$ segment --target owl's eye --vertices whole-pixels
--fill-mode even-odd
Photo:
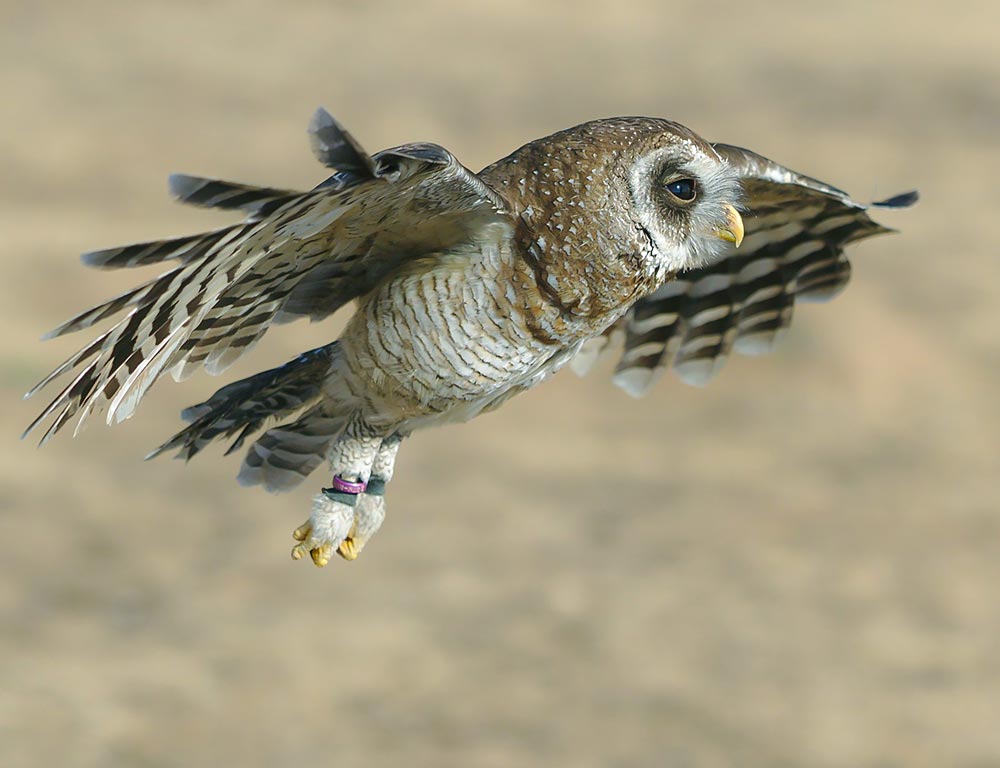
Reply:
[[[677,179],[668,183],[666,186],[667,191],[678,200],[685,203],[690,202],[695,199],[697,190],[695,180],[691,179]]]

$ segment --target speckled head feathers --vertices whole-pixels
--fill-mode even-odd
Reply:
[[[738,173],[707,142],[682,125],[667,120],[642,117],[623,117],[592,121],[527,144],[483,171],[481,175],[510,198],[513,207],[534,231],[542,232],[542,249],[585,258],[589,261],[615,257],[624,252],[647,253],[650,268],[667,274],[708,264],[726,248],[716,232],[727,223],[727,206],[739,207],[742,195]],[[676,180],[692,180],[695,198],[685,202],[671,195],[666,186]]]

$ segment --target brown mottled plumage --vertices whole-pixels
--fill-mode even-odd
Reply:
[[[294,553],[324,565],[335,551],[352,560],[385,518],[383,493],[401,440],[416,428],[471,418],[536,385],[571,360],[582,370],[618,335],[625,341],[615,381],[637,395],[671,365],[688,382],[703,383],[733,349],[752,354],[766,349],[790,320],[794,299],[828,298],[846,282],[850,269],[841,249],[849,242],[884,231],[846,194],[739,148],[710,144],[677,123],[640,117],[598,120],[537,140],[475,175],[436,144],[411,144],[370,155],[322,109],[309,127],[313,151],[336,174],[309,193],[180,176],[171,178],[171,190],[184,203],[245,211],[244,222],[209,233],[86,254],[84,263],[105,269],[174,261],[165,273],[68,321],[50,335],[79,330],[124,312],[108,331],[56,369],[28,394],[71,371],[76,375],[28,429],[52,416],[43,443],[75,416],[79,427],[91,413],[106,410],[108,423],[130,417],[149,386],[168,370],[179,380],[201,366],[216,375],[251,348],[272,323],[304,316],[319,320],[355,299],[358,305],[339,339],[277,368],[224,387],[206,402],[183,412],[190,425],[150,455],[172,450],[188,459],[218,436],[236,436],[231,451],[271,420],[293,419],[268,430],[249,449],[239,480],[279,491],[294,486],[327,458],[334,484],[316,496],[309,521],[296,530]],[[916,200],[913,193],[877,204],[900,207]]]

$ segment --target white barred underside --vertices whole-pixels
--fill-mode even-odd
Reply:
[[[387,422],[404,422],[411,429],[417,421],[459,421],[471,418],[513,388],[521,387],[543,371],[553,351],[533,337],[511,282],[500,277],[510,259],[510,245],[497,230],[495,238],[458,250],[429,268],[419,268],[392,279],[365,300],[343,334],[344,380],[353,397],[366,400],[370,409]],[[329,396],[336,398],[341,394],[330,390]]]

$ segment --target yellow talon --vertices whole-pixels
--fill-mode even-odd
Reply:
[[[293,538],[298,541],[303,542],[308,538],[312,530],[311,522],[308,521],[295,529],[292,534]]]
[[[325,543],[311,550],[310,554],[314,563],[318,567],[324,567],[329,563],[333,548],[329,543]]]
[[[303,545],[300,544],[293,547],[291,551],[291,556],[293,560],[300,560],[304,556],[306,551]]]
[[[353,538],[347,536],[340,544],[338,548],[338,552],[345,560],[352,561],[356,559],[359,556],[361,549]]]

